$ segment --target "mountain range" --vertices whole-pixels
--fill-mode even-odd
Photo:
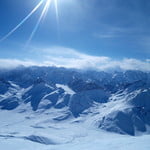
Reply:
[[[28,112],[48,115],[47,111],[55,112],[51,119],[60,123],[65,121],[66,122],[71,120],[75,123],[86,122],[87,124],[102,130],[122,134],[126,134],[134,136],[140,134],[149,133],[150,121],[150,73],[135,70],[119,71],[106,72],[102,71],[69,69],[53,67],[24,67],[23,66],[13,69],[0,69],[0,112],[8,111],[12,113],[25,114]],[[34,139],[34,136],[30,136],[26,139]],[[25,117],[30,119],[30,115]]]

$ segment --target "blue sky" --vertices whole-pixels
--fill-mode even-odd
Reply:
[[[150,23],[150,0],[57,0],[58,6],[58,19],[57,17],[54,2],[53,0],[46,15],[42,20],[37,30],[30,43],[26,44],[42,12],[46,2],[46,0],[29,19],[12,34],[7,38],[0,42],[0,59],[2,60],[6,59],[23,61],[36,62],[42,64],[43,61],[51,61],[54,65],[52,58],[66,59],[66,64],[68,58],[75,57],[75,53],[83,55],[103,58],[106,57],[114,61],[134,60],[139,61],[149,66],[150,54],[150,29],[149,31]],[[1,39],[14,28],[17,24],[21,22],[23,18],[27,16],[40,1],[41,0],[10,0],[0,0],[0,37]],[[58,50],[57,55],[52,52]]]

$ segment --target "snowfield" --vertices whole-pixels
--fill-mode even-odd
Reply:
[[[1,122],[0,127],[0,149],[5,150],[46,150],[87,150],[110,150],[108,149],[115,150],[150,150],[150,135],[133,136],[116,134],[104,131],[96,128],[92,126],[86,121],[81,117],[77,119],[71,118],[69,120],[65,121],[58,122],[51,118],[54,114],[58,116],[63,112],[54,112],[54,110],[43,112],[44,113],[39,112],[35,113],[27,112],[23,114],[16,112],[19,110],[15,110],[13,113],[10,111],[0,111],[0,118]],[[66,111],[65,109],[61,111]]]

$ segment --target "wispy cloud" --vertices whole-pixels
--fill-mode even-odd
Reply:
[[[127,29],[118,27],[111,27],[107,25],[104,26],[106,27],[101,30],[94,33],[93,34],[94,37],[99,38],[114,38],[121,37],[125,35],[126,32],[127,34]]]
[[[32,65],[39,66],[53,66],[71,68],[84,69],[88,69],[105,70],[103,71],[112,69],[117,70],[115,69],[127,70],[133,70],[150,71],[150,63],[149,59],[144,60],[140,60],[132,58],[125,58],[121,60],[116,60],[112,58],[103,56],[93,56],[79,52],[77,50],[69,48],[63,47],[50,47],[50,48],[39,50],[33,51],[34,55],[40,55],[42,59],[43,58],[40,62],[36,60],[36,61],[27,60],[23,61],[24,60],[8,59],[0,59],[0,67],[2,68],[11,67],[15,67],[19,65],[30,66],[34,66]]]
[[[114,27],[109,25],[105,25],[103,24],[102,28],[97,31],[93,33],[93,36],[97,38],[118,38],[123,37],[121,38],[128,37],[137,38],[141,37],[145,37],[145,31],[143,29],[136,27],[132,28],[134,27],[124,27],[114,26]]]

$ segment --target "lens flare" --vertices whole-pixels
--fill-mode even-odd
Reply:
[[[10,36],[20,27],[36,12],[44,2],[44,7],[38,20],[31,34],[30,35],[30,36],[26,44],[26,46],[30,44],[28,43],[30,43],[38,28],[42,20],[42,18],[43,20],[45,16],[46,18],[46,15],[49,9],[50,5],[52,1],[54,2],[56,16],[57,24],[58,27],[59,22],[58,6],[58,2],[57,0],[41,0],[36,6],[23,20],[14,28],[1,39],[0,38],[0,42],[4,41],[5,40]]]
[[[44,0],[40,1],[37,5],[25,18],[14,28],[1,39],[0,38],[0,42],[1,42],[5,40],[10,36],[21,26],[33,15],[42,4],[44,2],[42,1]]]
[[[58,4],[57,0],[54,0],[55,8],[56,15],[57,23],[59,22],[59,18],[58,9]]]
[[[26,46],[30,43],[38,28],[39,27],[40,23],[44,16],[46,16],[46,14],[49,8],[51,1],[52,0],[47,0],[47,1],[41,14],[32,32],[27,42]]]

